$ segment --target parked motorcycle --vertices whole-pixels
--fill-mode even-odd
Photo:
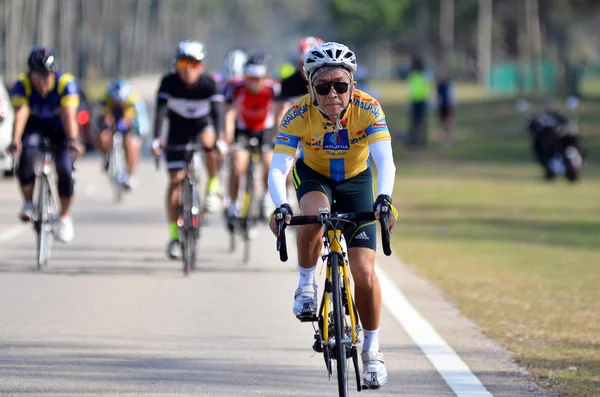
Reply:
[[[531,145],[534,156],[543,168],[545,180],[552,180],[559,176],[564,176],[572,183],[579,179],[585,157],[581,145],[581,130],[579,124],[579,118],[575,111],[579,104],[579,99],[570,96],[565,102],[566,111],[556,108],[549,101],[543,102],[541,112],[528,115],[526,128],[531,138]],[[531,108],[530,103],[522,99],[517,102],[517,109],[525,113]]]

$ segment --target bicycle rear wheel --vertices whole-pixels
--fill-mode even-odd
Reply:
[[[340,281],[339,262],[339,256],[335,254],[331,257],[332,275],[332,291],[334,334],[335,338],[334,355],[336,360],[338,384],[339,393],[339,397],[348,397],[347,372],[347,346],[343,343],[344,335],[344,316],[345,314],[342,302],[342,290]]]
[[[40,179],[39,193],[37,207],[37,216],[35,221],[37,234],[37,266],[39,270],[48,265],[53,241],[53,235],[51,219],[54,211],[53,204],[52,195],[48,179],[45,176]]]

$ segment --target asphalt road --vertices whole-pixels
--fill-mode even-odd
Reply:
[[[73,209],[76,238],[69,244],[55,243],[50,265],[41,272],[35,267],[35,243],[33,229],[16,221],[20,202],[15,180],[0,180],[0,394],[10,396],[85,396],[89,395],[132,396],[338,396],[335,378],[329,381],[321,355],[312,352],[313,334],[311,324],[300,324],[292,314],[293,294],[297,284],[296,257],[292,238],[289,262],[279,262],[274,239],[264,224],[253,243],[251,264],[241,264],[242,252],[228,253],[228,235],[220,214],[210,215],[210,224],[202,229],[197,271],[184,278],[179,261],[168,261],[164,253],[168,232],[163,211],[166,171],[154,171],[153,163],[146,158],[139,169],[140,184],[119,206],[112,203],[107,177],[101,173],[99,158],[89,157],[80,161],[77,176],[77,197]],[[355,395],[400,396],[547,396],[535,387],[501,347],[482,336],[476,326],[461,316],[442,294],[397,259],[378,254],[378,266],[391,284],[386,288],[380,340],[389,374],[389,383],[379,391],[350,392]],[[401,306],[391,292],[399,287],[412,306],[451,348],[416,337],[424,327],[408,316],[402,325],[392,310]],[[450,365],[434,365],[436,356],[453,357],[455,351],[472,372]],[[481,387],[472,385],[472,378],[481,382]]]

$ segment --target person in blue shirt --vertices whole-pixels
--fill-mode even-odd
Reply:
[[[453,142],[453,133],[454,111],[456,104],[455,92],[453,83],[448,73],[442,70],[438,72],[436,77],[437,89],[437,97],[439,116],[443,131],[442,147],[450,147]]]
[[[55,52],[46,46],[33,46],[28,59],[28,72],[20,75],[11,92],[11,100],[15,110],[15,118],[13,128],[13,139],[9,150],[19,157],[17,173],[24,201],[20,214],[21,221],[30,221],[33,216],[34,208],[32,203],[35,178],[34,166],[37,152],[37,148],[46,136],[54,147],[54,158],[58,180],[58,192],[61,206],[60,217],[55,230],[56,238],[63,242],[70,242],[74,236],[73,224],[69,212],[74,192],[73,151],[82,154],[84,149],[79,142],[79,128],[76,117],[79,100],[79,89],[73,75],[58,70],[58,61]]]

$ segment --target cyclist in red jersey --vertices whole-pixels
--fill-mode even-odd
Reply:
[[[256,137],[262,149],[261,160],[264,172],[263,177],[264,195],[261,201],[264,205],[265,198],[269,197],[267,193],[267,182],[273,147],[273,130],[275,126],[274,99],[280,94],[280,84],[275,80],[269,77],[267,64],[270,58],[267,54],[259,53],[250,55],[244,69],[244,76],[242,80],[229,85],[225,97],[227,107],[225,117],[225,133],[227,143],[231,145],[231,151],[232,161],[229,180],[229,189],[230,203],[227,212],[228,227],[232,227],[232,219],[239,215],[238,196],[240,175],[246,172],[248,161],[248,153],[245,147],[251,137]],[[261,204],[261,214],[264,218],[265,208]]]

